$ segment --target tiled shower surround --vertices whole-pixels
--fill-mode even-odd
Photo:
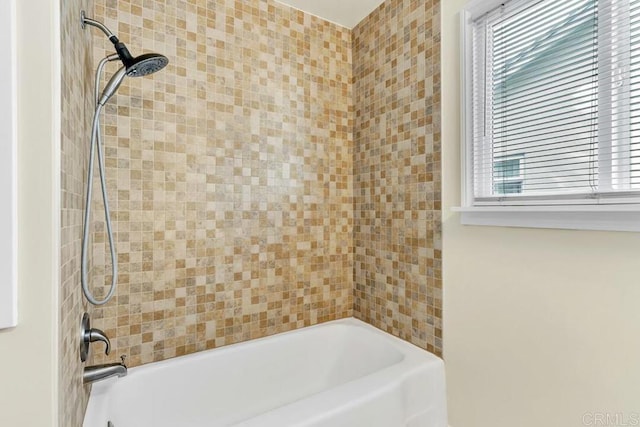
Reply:
[[[88,388],[83,387],[81,378],[82,368],[78,352],[80,329],[80,320],[84,311],[89,309],[83,299],[80,286],[80,260],[84,197],[88,154],[88,143],[92,106],[91,97],[93,65],[91,33],[82,29],[79,24],[80,10],[92,11],[89,0],[66,0],[61,2],[61,47],[65,60],[61,62],[62,72],[61,93],[61,186],[60,275],[59,382],[59,426],[64,427],[75,427],[81,425],[88,398]]]
[[[111,303],[93,309],[93,323],[112,337],[112,361],[125,353],[133,366],[352,315],[441,355],[441,304],[439,38],[439,2],[388,0],[352,31],[270,0],[95,0],[94,17],[108,24],[135,54],[152,51],[166,54],[171,64],[151,77],[127,78],[106,109],[104,120],[107,176],[120,268],[118,293]],[[100,220],[93,229],[92,276],[97,295],[103,295],[110,280],[107,245]],[[73,186],[73,252],[64,252],[79,269],[78,187],[79,172],[74,170],[66,184]],[[73,168],[83,168],[78,163],[88,145],[86,128],[74,135]],[[69,276],[64,286],[76,285],[67,324],[79,321],[79,279]],[[112,50],[110,43],[97,32],[93,37],[93,64]],[[68,400],[68,412],[86,404],[86,391],[75,381],[77,401]],[[99,346],[93,346],[94,362],[106,361]],[[88,122],[90,115],[75,108],[77,119]],[[101,219],[101,204],[95,203],[94,219]],[[77,417],[62,425],[78,426]],[[107,79],[118,66],[111,63]]]
[[[415,1],[387,0],[353,30],[353,55],[355,110],[354,144],[355,268],[355,316],[373,325],[437,354],[442,355],[442,282],[441,273],[442,251],[441,223],[440,48],[440,17],[438,0]]]
[[[135,55],[149,50],[165,54],[171,60],[167,68],[149,77],[127,79],[105,111],[106,166],[120,269],[118,291],[112,303],[94,310],[93,321],[113,339],[112,361],[125,353],[133,366],[353,315],[353,129],[351,31],[272,1],[172,1],[96,0],[95,17],[114,30]],[[110,283],[108,253],[102,229],[95,231],[94,261],[99,274],[101,265],[107,265],[107,274],[95,277],[95,282]],[[95,36],[95,60],[113,51],[107,39]],[[102,361],[104,355],[94,354],[96,361]]]

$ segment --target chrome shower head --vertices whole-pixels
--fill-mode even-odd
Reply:
[[[113,96],[126,76],[135,77],[139,77],[148,75],[160,70],[167,65],[168,60],[164,55],[150,53],[141,55],[128,61],[128,65],[126,64],[115,73],[106,85],[98,101],[100,105],[105,105],[108,100]]]
[[[127,58],[126,62],[123,61],[125,65],[118,70],[112,77],[105,87],[98,101],[99,105],[104,105],[115,93],[126,76],[135,77],[145,76],[156,72],[165,67],[168,63],[168,59],[163,55],[152,53],[144,54],[134,58]]]
[[[136,77],[145,76],[156,72],[164,68],[169,62],[167,58],[163,55],[155,53],[147,53],[131,59],[125,63],[127,76]]]

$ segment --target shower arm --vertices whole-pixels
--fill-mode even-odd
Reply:
[[[115,44],[119,41],[117,37],[103,24],[100,22],[86,17],[85,11],[83,9],[81,12],[81,25],[83,29],[88,25],[95,27],[99,29],[108,37],[110,41]]]
[[[81,12],[81,25],[83,29],[86,28],[86,25],[92,26],[97,28],[101,30],[108,38],[113,44],[117,54],[122,61],[128,67],[134,59],[127,48],[123,43],[119,41],[118,37],[113,34],[104,24],[100,22],[86,17],[85,11],[83,9]]]

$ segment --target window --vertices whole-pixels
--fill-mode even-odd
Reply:
[[[523,181],[522,170],[523,154],[518,155],[495,157],[493,164],[493,176],[494,194],[521,194],[523,191]]]
[[[476,5],[495,4],[487,10],[470,9],[463,17],[466,58],[463,62],[465,86],[465,203],[467,208],[507,207],[548,206],[606,206],[609,211],[620,205],[640,207],[640,0],[512,0],[500,3],[477,0]]]

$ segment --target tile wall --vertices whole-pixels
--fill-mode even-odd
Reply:
[[[439,0],[388,0],[352,31],[269,0],[171,0],[74,0],[62,2],[62,38],[63,60],[62,233],[61,316],[61,426],[80,426],[89,390],[81,385],[77,345],[78,323],[84,307],[80,292],[79,265],[83,199],[91,105],[92,74],[98,59],[113,51],[109,42],[98,34],[91,36],[76,27],[78,9],[94,4],[90,14],[109,25],[135,54],[152,51],[166,54],[170,66],[152,76],[126,79],[103,117],[108,183],[120,268],[118,293],[110,304],[92,309],[93,323],[113,338],[113,355],[107,359],[94,348],[93,362],[113,361],[126,353],[130,367],[352,315],[437,354],[442,354],[442,310],[440,192],[440,123]],[[97,296],[106,293],[110,269],[100,202],[95,202],[91,274]],[[119,65],[111,63],[106,76],[107,80]]]
[[[94,310],[94,324],[113,338],[112,360],[125,353],[133,366],[353,315],[353,119],[351,31],[270,0],[231,1],[227,0],[194,1],[95,0],[95,17],[108,25],[127,44],[134,55],[153,50],[164,54],[171,60],[167,68],[152,76],[126,79],[115,98],[107,105],[104,125],[108,182],[120,270],[118,291],[112,303]],[[97,223],[93,233],[96,282],[109,283],[108,252],[101,223]],[[94,61],[113,51],[108,40],[95,36]],[[104,361],[103,355],[95,354],[96,361]]]
[[[440,113],[440,31],[439,0],[388,0],[353,29],[353,54],[355,121],[354,134],[354,229],[355,261],[354,270],[355,290],[354,313],[356,317],[439,355],[442,351],[442,292],[441,179],[440,158],[441,152]]]
[[[93,67],[92,44],[92,31],[81,29],[79,12],[83,9],[92,14],[91,2],[87,0],[61,1],[61,48],[63,57],[61,91],[62,96],[61,111],[62,115],[61,130],[61,214],[60,283],[59,297],[60,304],[59,353],[59,426],[64,427],[81,425],[88,398],[88,387],[83,386],[81,377],[82,367],[79,357],[80,320],[84,311],[88,309],[83,299],[80,284],[80,261],[84,198],[92,107],[91,99]]]

